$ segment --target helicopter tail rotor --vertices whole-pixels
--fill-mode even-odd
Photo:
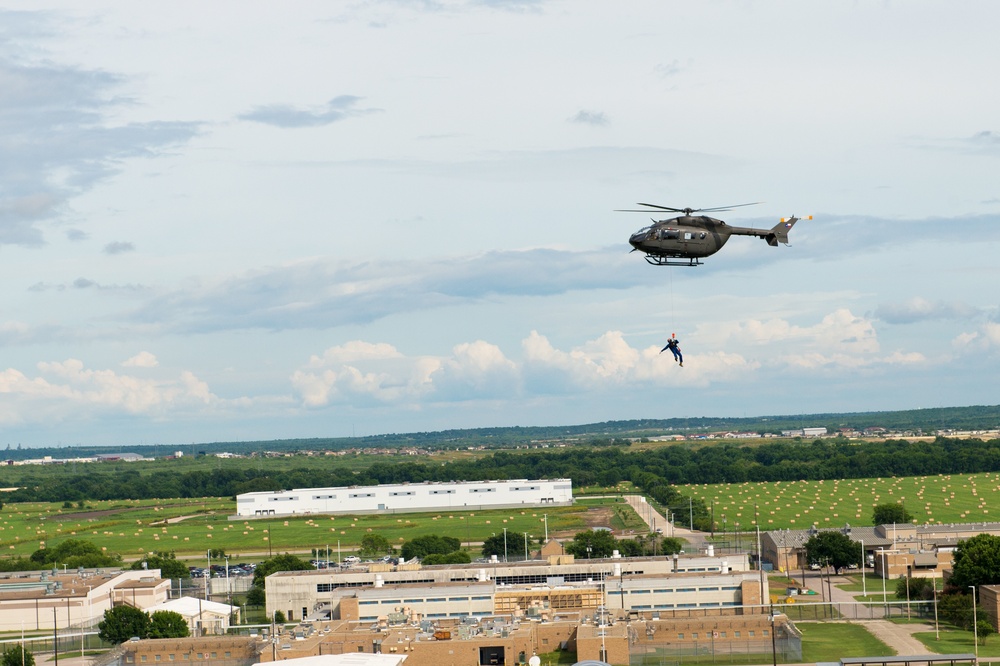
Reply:
[[[788,233],[798,220],[803,219],[813,220],[812,215],[799,218],[794,216],[787,218],[781,218],[781,221],[770,230],[765,239],[770,246],[777,246],[779,242],[786,245],[789,245]]]

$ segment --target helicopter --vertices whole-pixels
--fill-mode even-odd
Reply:
[[[704,264],[701,259],[718,252],[733,235],[752,236],[764,239],[770,246],[777,246],[779,242],[788,245],[788,233],[800,217],[781,218],[780,222],[770,229],[759,229],[731,226],[721,220],[704,215],[692,214],[726,211],[739,207],[755,205],[761,202],[754,202],[723,207],[695,209],[691,208],[676,208],[644,203],[636,204],[648,208],[620,210],[616,212],[632,212],[655,213],[662,211],[682,214],[680,216],[665,220],[653,220],[653,224],[643,228],[631,235],[629,242],[633,249],[644,252],[647,263],[659,266],[696,266]],[[812,219],[811,215],[803,219]]]

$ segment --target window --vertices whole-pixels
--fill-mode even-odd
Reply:
[[[353,493],[348,496],[351,498],[363,498],[374,497],[374,493]]]
[[[429,493],[432,495],[449,494],[454,494],[457,492],[453,489],[448,489],[450,490],[433,490]]]
[[[494,488],[474,488],[469,490],[472,493],[491,493],[497,490]]]
[[[390,496],[396,497],[401,496],[414,496],[416,492],[412,491],[398,491],[394,492],[390,492]]]
[[[734,631],[734,637],[736,638],[740,638],[741,636],[741,632],[737,630],[738,631]]]
[[[678,633],[678,640],[683,640],[685,637],[684,633]]]
[[[719,632],[719,637],[722,638],[726,638],[727,636],[727,635],[726,631],[723,631]]]
[[[210,657],[214,659],[217,658],[217,654],[216,652],[212,652]]]
[[[144,664],[147,660],[147,656],[145,655],[141,655],[140,657],[140,661]]]
[[[133,655],[129,654],[127,654],[125,659],[126,663],[134,663],[134,659]]]
[[[154,657],[154,661],[156,662],[160,662],[161,660],[161,655],[155,655]]]
[[[175,659],[175,654],[169,654],[168,656],[168,660],[170,661],[174,661]]]
[[[698,632],[693,632],[692,634],[692,638],[693,640],[697,640],[699,636]]]
[[[311,497],[314,500],[319,500],[336,499],[336,495],[315,495]]]
[[[766,629],[762,631],[762,636],[768,636],[769,634],[767,629]]]
[[[227,658],[231,658],[231,653],[230,651],[226,651],[224,654],[224,657]]]
[[[748,633],[748,637],[752,638],[755,637],[755,633],[753,630],[749,630]]]

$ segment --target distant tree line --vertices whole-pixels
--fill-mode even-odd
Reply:
[[[756,417],[697,417],[625,420],[565,426],[509,427],[479,428],[413,433],[396,433],[357,437],[322,438],[200,443],[194,446],[152,445],[137,447],[154,456],[181,450],[187,455],[201,455],[225,451],[244,454],[272,451],[333,450],[416,447],[442,449],[464,449],[470,446],[501,448],[534,444],[540,441],[559,441],[581,444],[607,443],[611,440],[663,434],[671,432],[705,432],[715,430],[737,430],[776,434],[805,426],[825,427],[832,432],[844,427],[858,429],[879,426],[898,431],[935,432],[941,429],[976,430],[995,428],[1000,421],[1000,405],[932,408],[896,411],[810,414]],[[121,447],[80,445],[36,448],[7,443],[4,455],[14,461],[49,455],[56,458],[121,452]]]
[[[693,514],[695,527],[707,528],[710,518],[704,505],[679,494],[676,484],[700,483],[785,481],[972,473],[1000,471],[1000,440],[936,438],[932,441],[913,442],[894,440],[860,443],[835,438],[812,441],[777,441],[750,445],[728,444],[698,446],[683,443],[640,452],[614,446],[496,452],[480,458],[442,464],[411,462],[378,462],[363,470],[306,468],[287,470],[235,469],[140,473],[127,470],[107,474],[99,471],[61,476],[22,477],[22,487],[7,494],[8,502],[231,497],[244,492],[278,490],[298,487],[363,486],[383,483],[532,478],[572,478],[575,486],[611,486],[627,480],[665,508],[673,508],[681,524]]]

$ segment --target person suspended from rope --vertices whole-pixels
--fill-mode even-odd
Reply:
[[[675,334],[672,334],[672,337],[668,339],[666,346],[661,349],[660,353],[669,349],[673,354],[676,362],[678,362],[680,367],[683,367],[683,357],[679,345],[679,340],[677,340]]]

